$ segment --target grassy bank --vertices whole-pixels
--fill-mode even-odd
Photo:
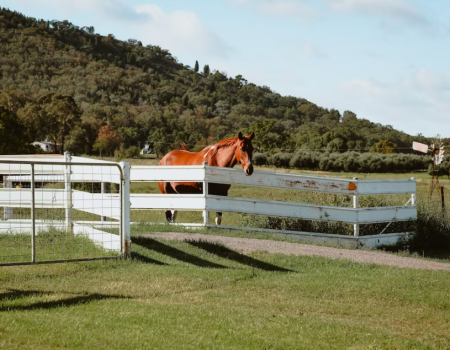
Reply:
[[[273,255],[262,252],[246,256],[216,245],[155,240],[148,238],[133,237],[133,260],[6,268],[0,269],[0,348],[54,349],[58,348],[101,349],[291,349],[393,348],[414,349],[447,348],[450,344],[448,330],[450,325],[448,291],[450,287],[449,273],[440,271],[421,271],[378,266],[321,258]]]

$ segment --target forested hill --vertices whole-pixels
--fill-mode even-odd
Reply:
[[[24,151],[29,142],[47,138],[74,153],[112,152],[114,148],[123,143],[125,148],[146,140],[152,141],[159,154],[176,147],[183,140],[191,149],[199,149],[208,144],[231,135],[236,135],[239,130],[256,132],[255,143],[265,152],[285,151],[292,152],[299,149],[338,152],[352,151],[410,152],[412,137],[395,129],[358,118],[354,112],[323,108],[303,98],[280,95],[266,86],[258,86],[249,82],[242,76],[231,77],[208,66],[205,62],[189,62],[193,67],[181,64],[169,51],[158,46],[144,45],[136,40],[120,41],[112,35],[100,36],[93,27],[79,27],[67,21],[49,21],[36,19],[5,9],[0,9],[0,106],[2,145],[0,153]]]

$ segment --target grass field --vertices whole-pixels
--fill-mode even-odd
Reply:
[[[181,242],[160,240],[139,235],[153,231],[186,230],[175,226],[139,224],[133,227],[132,244],[132,259],[0,268],[0,349],[273,349],[450,349],[450,273],[443,271],[413,270],[313,257],[290,256],[261,252],[245,255],[222,246],[204,242]],[[308,197],[296,191],[271,191],[233,186],[229,195],[283,200],[300,201],[328,201],[345,205],[345,196]],[[419,193],[427,194],[427,174],[376,174],[377,178],[418,178]],[[164,222],[163,212],[132,211],[132,220]],[[156,192],[155,184],[132,184],[132,192]],[[204,230],[204,234],[249,235],[241,231]],[[201,220],[200,213],[180,213],[180,220]],[[240,222],[246,217],[224,214],[224,223]],[[355,174],[321,173],[317,175],[352,178]],[[283,239],[272,234],[255,233],[254,238]],[[154,159],[139,162],[155,163]],[[404,198],[389,199],[401,202]],[[445,178],[441,183],[449,185]]]
[[[11,349],[305,349],[448,349],[450,345],[450,273],[439,271],[422,271],[353,263],[345,260],[277,255],[260,252],[247,256],[218,245],[202,242],[173,242],[133,236],[133,260],[104,261],[36,266],[0,268],[0,348]]]

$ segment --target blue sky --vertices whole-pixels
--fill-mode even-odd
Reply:
[[[94,26],[97,32],[103,35],[111,33],[120,39],[136,38],[146,44],[158,45],[170,51],[180,62],[193,66],[196,61],[233,76],[241,74],[250,82],[268,86],[280,94],[305,98],[325,108],[335,108],[342,112],[349,109],[362,118],[389,125],[414,135],[421,133],[428,137],[438,134],[450,138],[450,1],[446,0],[206,0],[185,1],[177,0],[2,0],[1,5],[33,17],[48,19],[66,19],[79,26]]]

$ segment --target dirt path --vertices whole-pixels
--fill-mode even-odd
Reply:
[[[399,256],[378,251],[355,250],[335,248],[277,241],[247,238],[241,238],[221,236],[211,236],[202,234],[170,233],[161,233],[148,236],[170,240],[200,240],[221,243],[227,247],[246,254],[256,251],[266,251],[270,253],[276,253],[313,256],[320,256],[335,259],[348,259],[356,262],[371,263],[408,268],[438,270],[445,270],[450,271],[450,263],[445,263]]]

